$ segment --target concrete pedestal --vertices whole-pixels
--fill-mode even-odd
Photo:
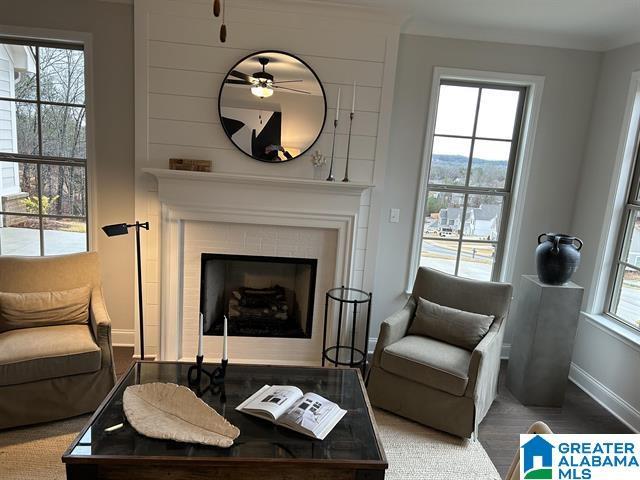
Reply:
[[[541,283],[535,275],[522,275],[516,307],[509,317],[514,337],[511,346],[507,377],[507,388],[525,405],[548,406],[559,406],[563,404],[583,293],[583,288],[571,282],[561,286],[554,286]]]

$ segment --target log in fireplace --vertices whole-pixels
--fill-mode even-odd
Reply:
[[[229,336],[304,338],[311,338],[312,329],[317,263],[317,259],[202,253],[201,261],[200,311],[204,314],[204,335],[222,335],[224,314],[228,317],[228,332]]]

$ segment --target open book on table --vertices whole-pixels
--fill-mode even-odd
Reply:
[[[264,419],[322,441],[347,412],[334,403],[314,393],[304,393],[296,386],[265,385],[246,400],[236,407],[236,410]]]

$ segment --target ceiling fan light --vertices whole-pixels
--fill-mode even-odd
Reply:
[[[273,93],[273,89],[271,88],[259,85],[256,85],[251,87],[251,93],[255,96],[262,98],[269,97],[274,94]]]

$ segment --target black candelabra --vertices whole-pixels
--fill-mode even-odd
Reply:
[[[343,180],[341,181],[345,182],[349,182],[348,174],[349,170],[350,145],[352,131],[352,127],[354,115],[354,111],[350,112],[350,120],[348,134],[348,138],[346,158],[345,174]]]
[[[188,384],[194,390],[198,397],[204,395],[207,391],[224,396],[224,385],[227,367],[228,363],[228,359],[222,359],[220,365],[211,371],[208,370],[203,367],[203,355],[196,355],[196,364],[189,367],[188,374]]]
[[[330,171],[328,176],[326,180],[329,181],[335,181],[335,177],[333,173],[334,156],[335,150],[335,145],[336,133],[338,124],[338,120],[337,117],[334,121],[334,128],[332,144],[331,157],[330,167]]]

